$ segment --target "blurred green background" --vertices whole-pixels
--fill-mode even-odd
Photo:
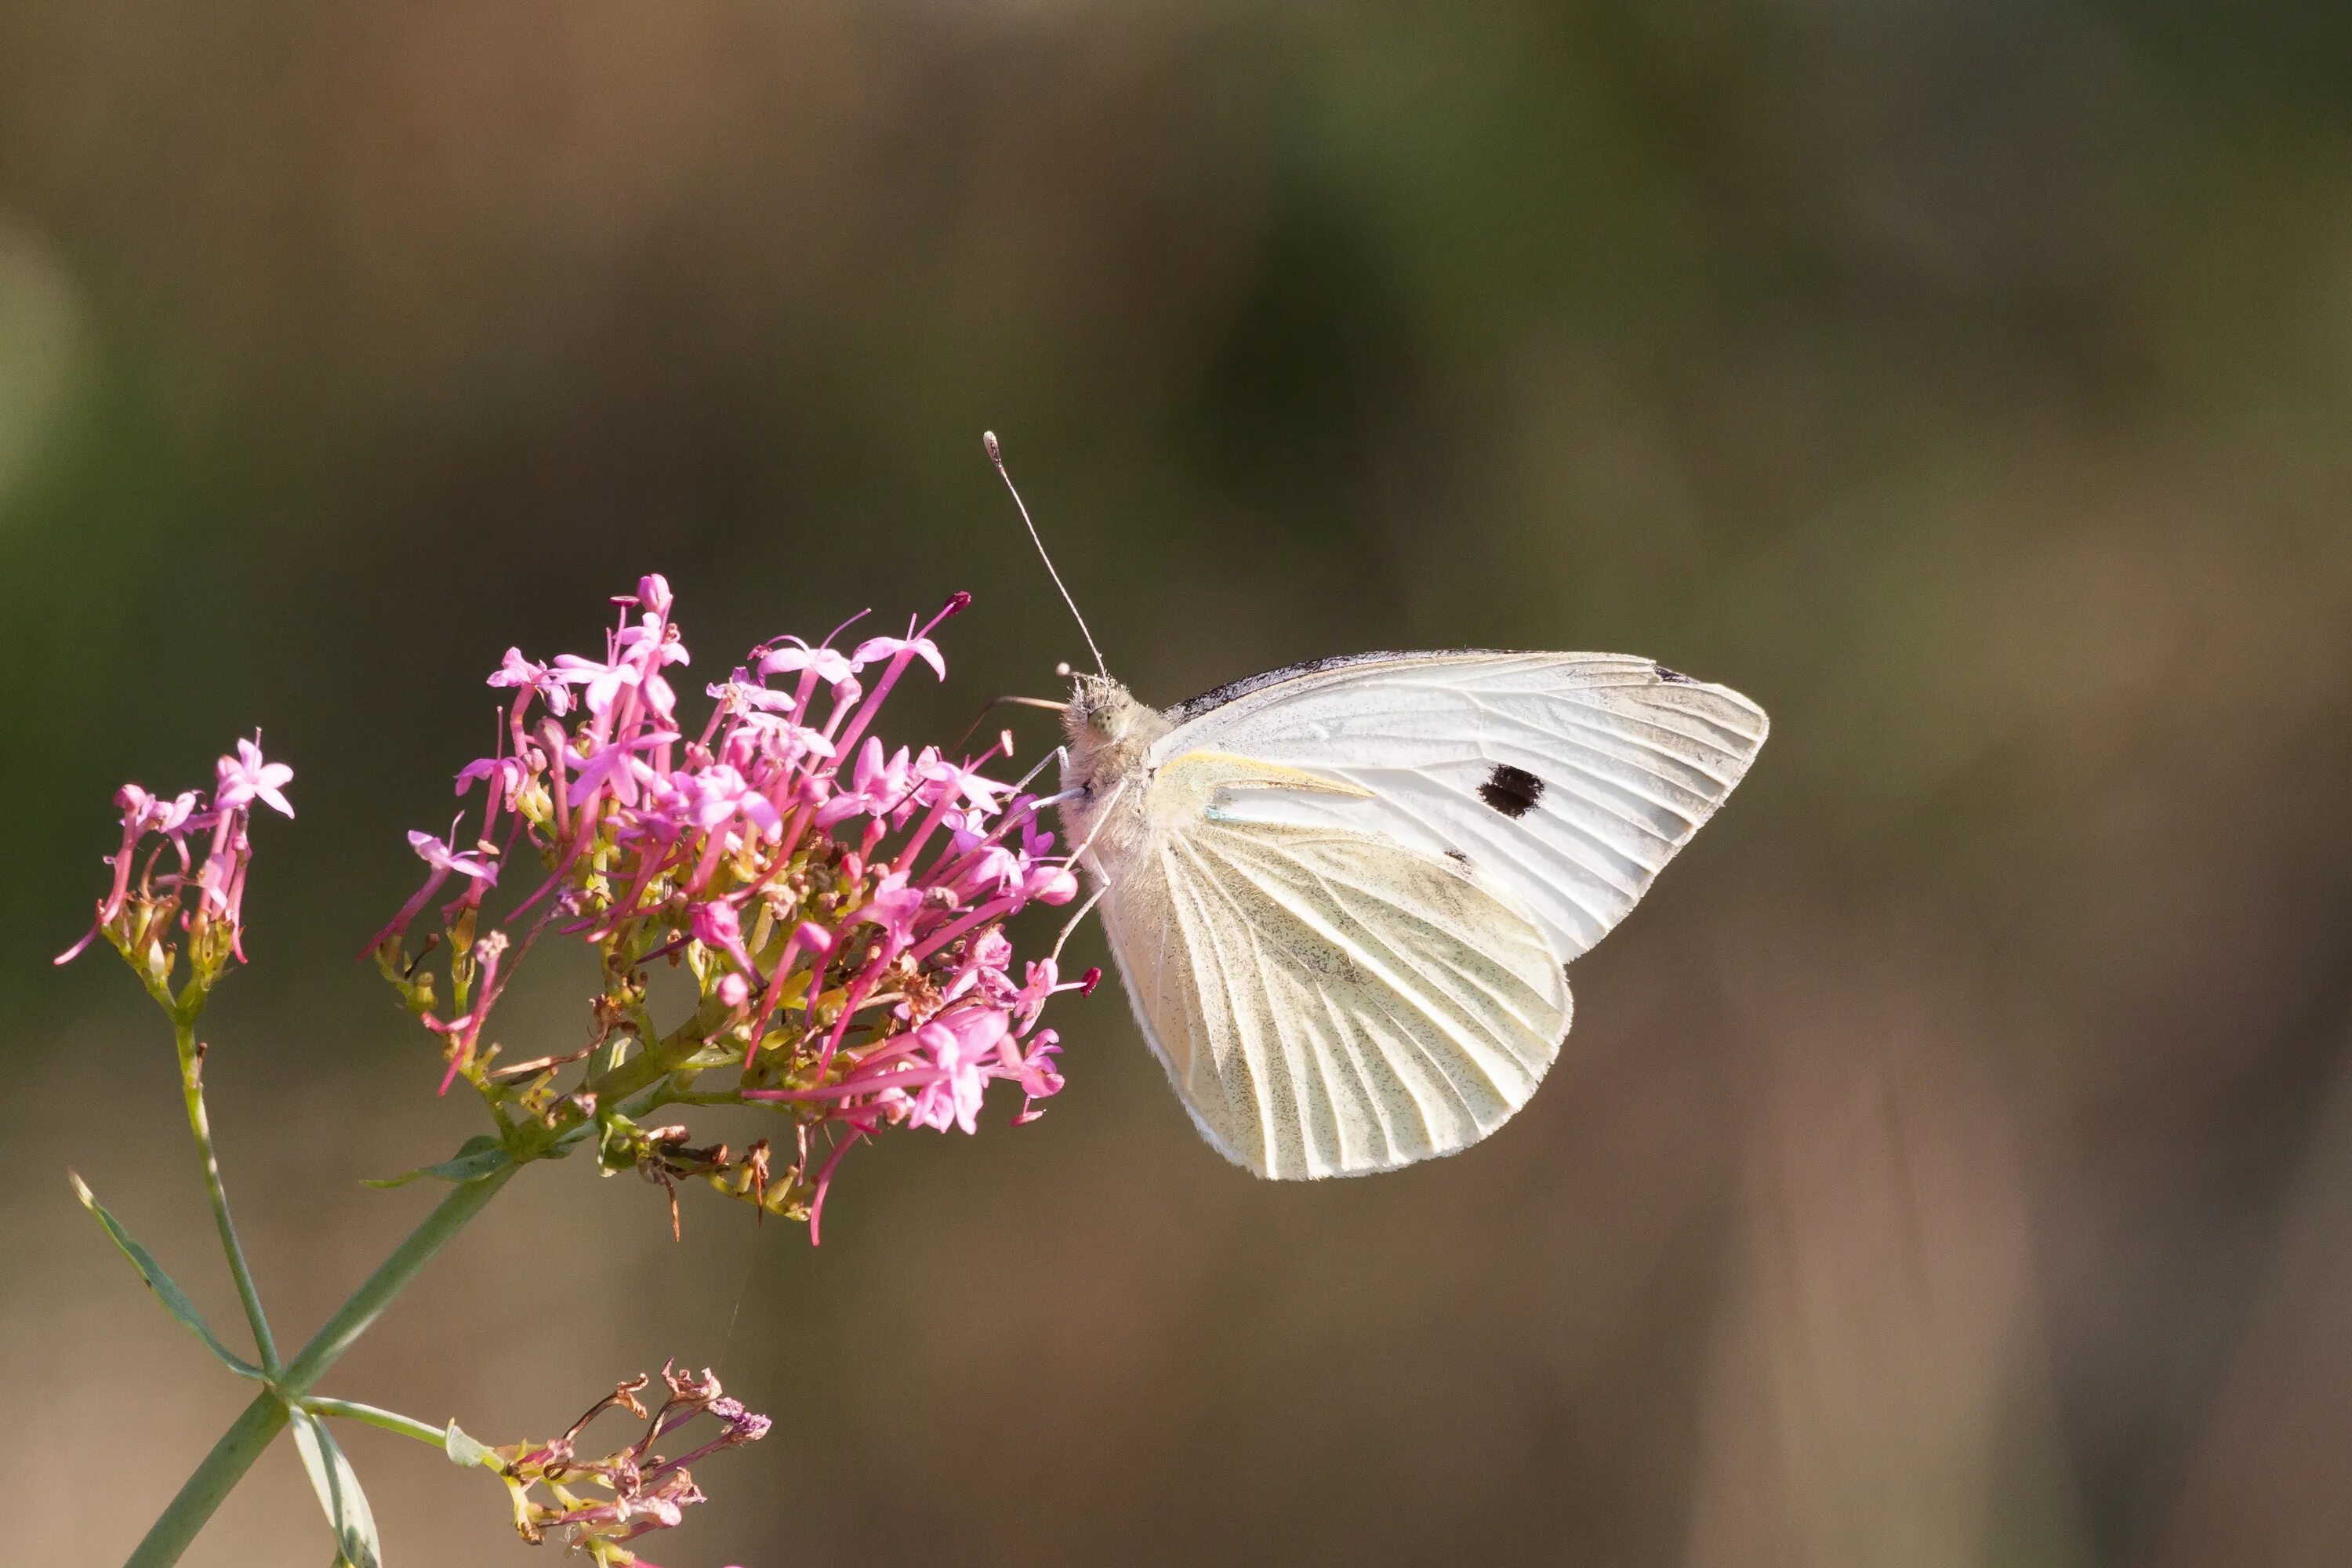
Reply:
[[[431,1201],[356,1184],[446,1152],[478,1113],[433,1096],[438,1057],[351,955],[415,879],[403,829],[442,827],[453,769],[486,748],[499,654],[593,648],[607,595],[663,570],[705,676],[754,639],[979,595],[947,640],[953,682],[895,701],[894,736],[948,740],[987,695],[1053,690],[1052,663],[1083,652],[979,451],[992,426],[1117,671],[1158,701],[1298,658],[1368,647],[1486,645],[1634,651],[1744,689],[1776,721],[1755,776],[1619,934],[1581,963],[1572,1050],[1528,1110],[1475,1152],[1406,1174],[1316,1188],[1253,1184],[1199,1144],[1114,994],[1060,1005],[1071,1088],[1034,1128],[900,1136],[849,1163],[821,1248],[705,1194],[673,1245],[658,1191],[574,1163],[529,1172],[340,1369],[330,1388],[502,1439],[557,1430],[614,1378],[677,1354],[778,1417],[768,1442],[703,1468],[714,1502],[650,1553],[663,1563],[1440,1562],[1745,1564],[2340,1563],[2352,1544],[2352,11],[2316,0],[1943,0],[1107,5],[1066,0],[352,5],[0,3],[0,534],[15,695],[0,712],[6,1148],[0,1163],[0,1384],[16,1445],[8,1556],[117,1561],[244,1397],[151,1303],[68,1196],[70,1160],[226,1325],[236,1314],[210,1246],[161,1026],[111,958],[51,970],[100,888],[120,780],[177,790],[254,725],[295,769],[299,821],[262,823],[247,972],[207,1018],[215,1127],[281,1331],[299,1338]],[[527,1563],[497,1488],[397,1437],[352,1435],[394,1563]],[[221,1512],[191,1563],[311,1563],[328,1548],[289,1450]],[[566,1049],[585,1016],[552,962],[507,1028]]]

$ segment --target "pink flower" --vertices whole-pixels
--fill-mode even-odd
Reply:
[[[1016,1016],[1022,1018],[1024,1026],[1034,1020],[1046,1000],[1058,988],[1058,971],[1056,962],[1050,956],[1043,960],[1027,963],[1025,970],[1025,981],[1014,999]]]
[[[641,616],[637,626],[622,628],[614,637],[617,647],[633,650],[632,658],[641,672],[640,682],[651,710],[667,721],[674,711],[675,694],[658,670],[667,665],[690,663],[690,656],[665,615],[650,612]]]
[[[615,644],[621,647],[642,649],[654,664],[690,663],[690,657],[678,638],[676,629],[663,614],[650,611],[641,616],[635,626],[625,626],[615,634]]]
[[[440,878],[454,873],[495,886],[498,873],[497,864],[479,852],[457,852],[453,847],[457,833],[454,822],[447,840],[412,830],[406,835],[411,847]]]
[[[803,726],[793,718],[800,704],[793,693],[772,690],[742,679],[744,672],[739,668],[736,679],[707,687],[708,694],[723,703],[722,713],[731,709],[737,727],[731,733],[745,742],[744,751],[753,751],[788,768],[807,755],[831,759],[836,751],[832,740],[821,731]]]
[[[877,663],[901,654],[910,654],[922,658],[933,668],[939,679],[944,680],[946,674],[945,662],[938,647],[929,637],[912,635],[912,625],[910,621],[908,637],[872,637],[860,644],[853,657],[859,666]]]
[[[218,783],[215,796],[216,805],[224,809],[247,806],[256,797],[290,819],[295,813],[280,788],[293,777],[293,770],[286,764],[267,763],[257,742],[238,740],[236,757],[221,756],[216,766]]]
[[[1024,886],[1026,868],[1022,857],[999,843],[982,845],[970,868],[960,879],[965,891],[976,897],[984,890],[992,896],[1000,896]]]
[[[806,757],[831,759],[836,752],[832,742],[820,731],[799,725],[778,714],[758,711],[743,713],[741,732],[764,758],[789,769]]]
[[[868,736],[861,746],[854,773],[854,791],[836,795],[819,810],[818,826],[828,826],[861,813],[878,819],[910,806],[912,773],[908,752],[903,747],[887,758],[879,739]]]
[[[455,795],[463,795],[477,779],[494,780],[501,802],[510,806],[533,776],[532,770],[520,759],[513,757],[491,757],[476,760],[455,774]],[[562,693],[568,707],[570,695]]]
[[[177,837],[189,822],[202,798],[196,791],[186,791],[168,801],[150,795],[137,784],[126,784],[118,793],[115,800],[121,812],[121,824],[126,831],[140,834],[153,832]]]
[[[1055,834],[1039,830],[1034,810],[1030,810],[1022,817],[1021,831],[1024,856],[1035,861],[1050,852],[1055,841]]]
[[[554,662],[557,680],[585,687],[584,702],[590,712],[602,716],[609,711],[622,689],[638,687],[644,674],[633,661],[600,662],[568,654],[559,656]]]
[[[949,762],[928,749],[915,767],[919,781],[916,798],[926,806],[960,799],[983,812],[995,812],[1001,798],[1010,793],[1010,787],[978,772]]]
[[[741,969],[751,970],[754,963],[744,947],[739,917],[733,906],[723,901],[709,901],[694,904],[688,926],[693,936],[706,947],[725,953]]]
[[[870,900],[857,911],[857,921],[876,923],[883,928],[890,951],[897,952],[912,943],[913,926],[925,907],[926,894],[922,889],[909,886],[907,873],[894,871],[885,876],[877,885]]]
[[[118,790],[114,798],[120,812],[121,825],[126,831],[138,832],[144,830],[149,817],[156,805],[156,798],[142,786],[133,782],[127,783]]]
[[[761,657],[757,667],[762,674],[814,671],[819,679],[835,687],[849,681],[863,664],[862,657],[855,659],[829,647],[811,647],[797,637],[788,639],[794,647],[772,649]]]
[[[1050,905],[1066,904],[1075,898],[1078,890],[1077,878],[1066,865],[1049,863],[1034,866],[1029,871],[1025,887],[1026,895],[1030,900]]]
[[[791,637],[761,644],[709,694],[709,716],[681,722],[661,671],[688,660],[667,583],[646,575],[594,657],[566,654],[543,666],[511,649],[491,684],[519,692],[499,750],[458,773],[459,795],[479,777],[500,793],[484,809],[479,844],[412,834],[430,875],[373,945],[385,973],[440,1037],[452,1074],[467,1076],[503,1115],[591,1117],[602,1071],[593,1058],[567,1094],[547,1078],[572,1057],[482,1069],[488,1013],[509,973],[480,945],[465,1007],[452,1018],[428,962],[436,942],[413,957],[404,932],[446,879],[466,876],[472,890],[440,911],[446,942],[499,935],[517,963],[549,929],[585,938],[604,957],[594,1014],[604,1037],[646,1037],[657,1026],[701,1086],[696,1100],[765,1106],[793,1120],[792,1142],[696,1149],[684,1127],[638,1129],[604,1150],[671,1190],[703,1179],[773,1214],[804,1214],[813,1241],[832,1177],[847,1151],[894,1125],[974,1131],[989,1081],[1013,1079],[1034,1105],[1060,1088],[1056,1037],[1036,1027],[1042,1008],[1065,984],[1052,962],[1032,963],[1016,984],[1005,921],[1029,901],[1066,902],[1077,881],[1034,821],[1034,797],[1019,796],[978,764],[888,744],[870,729],[894,684],[917,659],[945,672],[932,633],[968,601],[959,594],[907,637],[869,638],[851,651]],[[577,1514],[625,1531],[667,1521],[688,1482],[676,1479]],[[660,960],[688,970],[701,994],[680,1025],[647,1006],[646,971]],[[482,897],[496,872],[544,865],[547,880],[495,920]],[[215,881],[233,910],[244,838],[236,834]],[[142,823],[169,815],[142,791],[123,805]],[[830,706],[811,709],[819,683],[831,687]],[[530,696],[545,706],[524,722]]]
[[[553,676],[547,666],[526,659],[517,647],[510,647],[504,657],[500,668],[488,679],[487,684],[495,687],[526,690],[538,696],[551,712],[558,716],[568,713],[572,706],[572,695],[561,678]]]
[[[940,1076],[914,1091],[908,1115],[910,1123],[944,1131],[952,1124],[969,1134],[977,1132],[976,1117],[984,1099],[988,1059],[1008,1027],[1003,1014],[993,1009],[965,1009],[919,1027],[915,1036]]]
[[[72,961],[122,914],[130,900],[137,848],[142,839],[151,831],[166,833],[177,849],[184,872],[189,862],[184,829],[199,798],[195,792],[185,792],[172,802],[163,802],[135,783],[127,783],[116,792],[121,836],[116,854],[100,858],[113,872],[110,890],[100,901],[93,925],[77,942],[52,961],[58,965]]]
[[[429,866],[428,879],[361,952],[362,958],[394,936],[402,934],[451,875],[461,875],[478,887],[496,886],[498,865],[480,851],[459,852],[454,848],[457,826],[454,818],[447,841],[413,830],[406,835],[412,848]]]
[[[1051,1028],[1039,1030],[1031,1037],[1027,1053],[1024,1055],[1018,1041],[1009,1037],[1001,1046],[1001,1053],[1012,1076],[1021,1084],[1028,1101],[1052,1097],[1065,1088],[1065,1080],[1051,1060],[1060,1050],[1058,1033]],[[1022,1124],[1043,1113],[1026,1104],[1014,1124]]]
[[[614,797],[628,805],[637,802],[640,777],[651,776],[651,771],[632,753],[675,742],[680,738],[677,732],[656,731],[604,745],[585,758],[566,747],[562,760],[579,774],[570,786],[573,800],[584,799],[598,785],[610,784]]]
[[[772,838],[781,827],[780,816],[766,796],[754,790],[738,769],[722,762],[694,774],[691,808],[694,823],[706,829],[718,827],[740,815]]]

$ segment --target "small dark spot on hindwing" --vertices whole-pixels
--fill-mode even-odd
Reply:
[[[1514,819],[1522,816],[1536,806],[1544,793],[1544,782],[1532,773],[1507,763],[1497,764],[1478,792],[1483,801],[1502,815]]]
[[[1654,664],[1654,668],[1658,678],[1664,682],[1678,684],[1699,684],[1695,679],[1661,664]]]

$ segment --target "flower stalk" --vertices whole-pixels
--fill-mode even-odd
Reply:
[[[202,1169],[215,1226],[265,1373],[275,1378],[280,1369],[277,1347],[248,1263],[237,1236],[214,1145],[204,1095],[202,1071],[206,1047],[194,1037],[194,1016],[204,1000],[198,994],[191,1005],[185,1001],[174,1010],[174,1039],[185,1110]]]
[[[300,1407],[313,1415],[354,1420],[409,1437],[446,1452],[448,1431],[403,1415],[362,1403],[314,1395],[300,1401]]]

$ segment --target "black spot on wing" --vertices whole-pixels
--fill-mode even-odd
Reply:
[[[1507,763],[1496,765],[1486,783],[1480,786],[1478,793],[1486,804],[1507,817],[1517,819],[1534,808],[1545,792],[1543,781],[1532,773]]]
[[[1295,679],[1356,665],[1429,657],[1425,654],[1391,650],[1327,657],[1298,663],[1237,680],[1190,699],[1165,711],[1171,722],[1182,723],[1269,686]],[[1499,654],[1509,650],[1465,649],[1445,651],[1449,654]]]
[[[1675,684],[1700,684],[1695,679],[1661,664],[1654,664],[1654,668],[1658,678],[1663,681]]]
[[[1471,864],[1468,855],[1459,849],[1449,847],[1444,851],[1445,857],[1467,869]]]

